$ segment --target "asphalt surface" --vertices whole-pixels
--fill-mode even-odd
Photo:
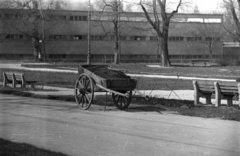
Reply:
[[[43,148],[61,152],[74,156],[168,156],[197,156],[201,155],[222,156],[240,156],[240,124],[239,122],[183,116],[171,114],[167,114],[159,108],[147,109],[148,106],[137,106],[132,103],[127,111],[120,111],[113,107],[107,107],[107,111],[103,112],[104,106],[92,105],[88,111],[79,110],[75,103],[31,98],[0,94],[0,137],[6,139],[18,142],[24,142]]]

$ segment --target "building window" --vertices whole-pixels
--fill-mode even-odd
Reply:
[[[14,15],[14,18],[17,19],[22,19],[24,17],[21,15]]]
[[[216,41],[220,41],[220,37],[205,37],[205,40],[208,41],[213,41],[211,40]]]
[[[55,20],[66,20],[66,16],[64,15],[49,15],[49,18]]]
[[[216,41],[220,41],[221,40],[220,37],[216,37]]]
[[[12,16],[11,14],[5,14],[5,18],[9,19],[13,17]]]
[[[60,19],[66,20],[67,18],[68,17],[64,15],[60,17],[62,18]]]
[[[91,40],[96,40],[94,41],[101,40],[105,40],[105,37],[100,35],[91,35]]]
[[[97,40],[98,40],[98,36],[96,35],[91,35],[91,40],[94,40],[92,41]]]
[[[139,36],[134,36],[134,40],[140,41],[141,39],[141,37]]]
[[[150,36],[150,41],[157,41],[158,39],[158,37],[156,36]]]
[[[115,36],[113,35],[111,35],[110,38],[111,41],[114,41],[115,40]]]
[[[53,58],[57,59],[66,58],[67,55],[65,54],[51,54],[47,55],[49,56],[49,58],[55,59]]]
[[[181,55],[170,55],[170,57],[169,55],[170,59],[181,59]]]
[[[131,36],[131,38],[129,39],[136,41],[141,41],[146,40],[146,36]]]
[[[25,37],[23,35],[19,35],[19,39],[23,39]]]
[[[14,34],[8,34],[6,37],[6,39],[14,39]]]
[[[87,35],[72,35],[70,38],[73,40],[86,40],[87,39]]]
[[[15,34],[14,37],[14,39],[23,39],[23,35],[19,34]]]
[[[183,41],[184,39],[184,37],[178,37],[178,41]]]
[[[82,35],[74,35],[73,38],[75,40],[82,40]]]
[[[52,40],[61,40],[66,39],[66,35],[49,35],[49,39]]]
[[[85,21],[87,21],[87,16],[82,16],[82,20]]]
[[[187,41],[202,41],[202,37],[187,37]]]
[[[62,58],[66,58],[66,54],[62,54],[61,57]]]
[[[70,16],[70,20],[79,21],[87,21],[87,16]]]
[[[24,39],[24,35],[20,34],[8,34],[4,36],[6,37],[4,38],[9,39]]]
[[[109,35],[105,36],[107,35],[101,37],[103,37],[103,40],[108,41],[112,40],[111,39],[111,36],[107,36]]]
[[[60,35],[55,35],[54,34],[53,39],[58,40],[62,38],[62,36]]]
[[[178,36],[171,36],[170,38],[169,36],[169,41],[183,41],[184,37]]]
[[[101,36],[101,39],[105,41],[114,41],[115,40],[115,36],[113,35],[103,35],[105,36]]]
[[[120,40],[123,41],[127,40],[127,36],[120,36]]]
[[[206,37],[205,40],[208,41],[212,41],[213,38],[211,37]]]

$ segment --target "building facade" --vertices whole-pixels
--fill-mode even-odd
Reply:
[[[210,59],[209,47],[206,41],[214,41],[211,46],[213,58],[218,58],[222,56],[223,36],[219,33],[214,33],[210,32],[221,28],[223,19],[223,15],[219,14],[179,14],[174,16],[170,25],[169,34],[169,54],[171,62],[182,62],[194,59]],[[88,11],[50,10],[45,11],[45,19],[40,22],[40,16],[38,24],[40,43],[44,33],[45,43],[45,49],[47,60],[72,60],[85,62],[87,57],[88,43]],[[120,58],[121,62],[155,62],[161,53],[156,34],[147,21],[143,13],[130,12],[132,13],[122,13],[119,18]],[[0,59],[31,59],[33,56],[33,49],[31,37],[32,26],[31,22],[31,18],[25,18],[26,14],[20,10],[4,9],[0,9],[0,35],[1,40],[0,47]],[[114,43],[113,16],[111,12],[91,12],[91,23],[90,27],[91,41],[91,57],[93,62],[112,62],[114,57]],[[200,33],[200,27],[206,30],[206,34]],[[213,30],[207,30],[207,27],[211,27]]]

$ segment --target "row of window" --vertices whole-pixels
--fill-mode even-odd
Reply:
[[[9,19],[23,19],[24,15],[18,14],[0,14],[0,18]],[[67,16],[65,15],[48,15],[47,19],[48,18],[55,20],[68,20]],[[87,16],[69,16],[69,20],[72,21],[87,21],[88,17],[87,19]],[[42,17],[39,15],[35,16],[39,19]]]
[[[0,38],[2,39],[6,38],[7,39],[24,39],[25,36],[22,34],[0,34]]]
[[[23,15],[15,14],[4,14],[4,16],[0,15],[1,19],[3,17],[7,19],[22,19],[23,17]]]
[[[169,59],[175,60],[190,59],[188,60],[201,59],[210,59],[210,56],[208,55],[169,55]],[[86,55],[80,54],[81,55],[67,54],[48,54],[48,57],[52,59],[75,59],[77,58],[81,59],[85,59],[86,57]],[[126,55],[122,54],[121,57],[122,60],[130,60],[128,59],[137,60],[152,59],[156,59],[156,55]],[[8,58],[28,57],[32,57],[32,55],[26,54],[0,54],[0,58]],[[113,55],[105,54],[99,55],[100,54],[96,55],[91,55],[91,58],[94,59],[113,59]],[[215,59],[218,59],[222,57],[222,55],[213,55],[214,60]]]
[[[177,42],[180,41],[204,41],[202,40],[211,41],[220,41],[220,37],[190,37],[174,36],[170,36],[169,39],[169,41]],[[89,36],[85,35],[49,35],[47,39],[52,40],[87,40]],[[156,41],[158,37],[154,36],[120,36],[120,40],[123,41]],[[111,41],[115,40],[115,36],[109,36],[95,35],[91,35],[91,40],[94,41]],[[8,34],[6,35],[0,35],[1,38],[12,39],[27,39],[29,38],[21,34]]]
[[[220,37],[204,37],[206,38],[198,37],[187,37],[187,41],[203,41],[205,39],[207,41],[220,41]]]
[[[182,41],[205,41],[219,41],[222,39],[219,37],[192,37],[174,36],[170,36],[169,39],[169,41],[175,41],[173,42]],[[133,41],[156,41],[158,40],[157,36],[120,36],[120,40],[123,41],[128,41],[126,40]],[[68,35],[50,35],[49,38],[51,40],[64,40],[68,39],[73,40],[87,40],[87,35],[70,35],[68,38]],[[91,40],[94,41],[108,41],[115,40],[115,36],[109,36],[95,35],[91,35]]]
[[[87,21],[87,16],[70,16],[70,20],[77,21]]]
[[[169,59],[210,59],[210,56],[208,55],[169,55]],[[212,57],[215,58],[219,58],[223,56],[221,55],[213,55]]]

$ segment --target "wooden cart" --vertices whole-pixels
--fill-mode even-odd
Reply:
[[[112,93],[112,97],[115,104],[120,110],[123,110],[127,108],[130,104],[132,97],[132,92],[136,87],[137,81],[124,74],[123,72],[116,70],[109,69],[107,66],[103,65],[81,65],[78,70],[79,74],[79,78],[77,80],[75,84],[75,100],[77,104],[78,104],[80,108],[85,110],[88,109],[93,101],[94,97],[94,92],[108,92]]]

